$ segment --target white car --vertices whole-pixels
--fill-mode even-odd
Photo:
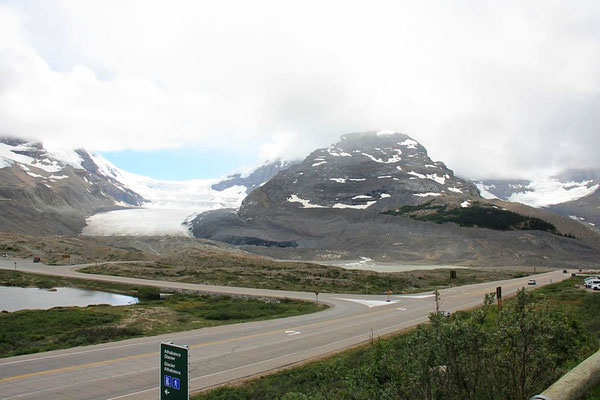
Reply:
[[[592,286],[600,284],[600,279],[596,278],[593,279],[585,282],[585,284],[584,284],[586,288],[592,288]]]
[[[535,279],[531,279],[528,281],[528,285],[536,285],[536,281]]]
[[[591,285],[591,289],[595,291],[596,291],[600,290],[600,283],[596,283],[596,284]]]

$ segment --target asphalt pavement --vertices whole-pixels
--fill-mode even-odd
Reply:
[[[231,381],[252,376],[341,350],[348,347],[425,322],[435,307],[432,292],[415,295],[392,295],[388,303],[386,295],[357,295],[320,293],[319,300],[332,306],[325,311],[295,317],[222,326],[82,347],[0,359],[0,399],[112,399],[157,399],[159,387],[159,346],[161,342],[169,341],[190,347],[190,385],[193,392]],[[33,263],[28,260],[17,260],[17,270],[52,275],[134,284],[143,284],[175,289],[185,289],[244,295],[282,297],[315,301],[315,293],[203,285],[79,273],[75,269],[82,266],[59,267]],[[494,292],[497,286],[502,286],[504,298],[526,285],[531,276],[517,279],[462,286],[441,290],[442,309],[451,312],[476,306],[482,303],[484,294]],[[560,270],[533,276],[539,286],[569,278]],[[14,260],[0,260],[0,269],[14,269]]]

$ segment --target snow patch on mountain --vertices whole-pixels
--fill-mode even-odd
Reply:
[[[412,139],[407,139],[403,141],[398,143],[399,145],[404,146],[410,149],[417,149],[418,142]]]
[[[3,168],[11,167],[14,163],[13,161],[7,158],[0,156],[0,169]]]
[[[498,199],[498,197],[493,194],[488,189],[492,189],[493,185],[486,185],[481,182],[474,182],[479,191],[481,196],[486,199]]]
[[[378,201],[374,200],[376,201],[369,201],[364,204],[355,204],[357,205],[352,204],[348,204],[338,203],[334,204],[332,208],[343,209],[365,209],[376,203]]]
[[[414,194],[414,196],[421,197],[428,197],[433,196],[431,197],[436,197],[441,195],[441,193],[429,192],[427,193],[420,193]]]
[[[12,144],[0,142],[0,168],[11,167],[15,162],[30,167],[38,168],[50,173],[61,171],[66,165],[71,166],[77,169],[83,169],[81,165],[83,161],[81,157],[73,150],[54,150],[52,151],[41,148],[40,144],[22,142],[18,144]],[[32,155],[36,155],[35,159]]]
[[[296,194],[292,194],[287,200],[289,202],[294,202],[302,204],[302,208],[328,208],[325,206],[315,204],[313,204],[308,200],[303,199],[299,198]]]
[[[397,153],[390,156],[386,161],[382,158],[378,158],[366,153],[362,152],[361,154],[362,154],[370,159],[375,162],[380,163],[386,163],[384,164],[395,163],[401,161],[401,157],[400,156],[403,152],[399,149],[392,149]],[[386,153],[382,151],[382,153],[384,153],[385,154]]]

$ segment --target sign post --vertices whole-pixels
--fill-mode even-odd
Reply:
[[[171,344],[162,342],[160,346],[160,400],[189,400],[189,347]]]
[[[499,310],[502,310],[502,289],[499,285],[499,287],[496,287],[496,295],[498,307]]]

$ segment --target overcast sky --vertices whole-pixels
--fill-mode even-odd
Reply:
[[[463,177],[518,177],[542,170],[552,171],[567,167],[600,167],[600,1],[586,1],[322,1],[110,1],[0,1],[0,134],[36,138],[55,146],[81,146],[99,152],[154,150],[156,155],[167,149],[196,149],[214,163],[231,148],[241,164],[272,157],[299,158],[318,147],[329,146],[343,133],[375,129],[392,129],[409,134],[428,148],[431,158],[443,161]]]

